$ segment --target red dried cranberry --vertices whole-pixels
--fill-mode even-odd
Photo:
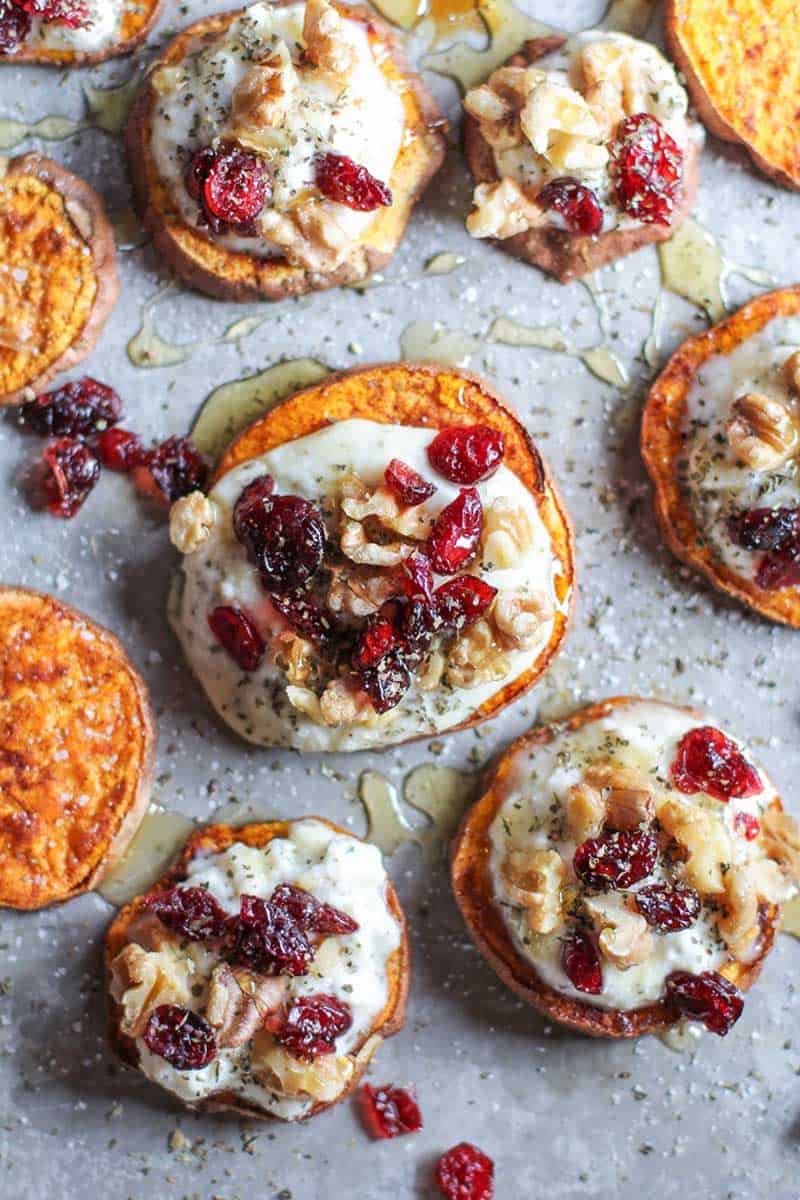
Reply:
[[[400,702],[410,686],[411,680],[409,671],[402,657],[396,652],[391,652],[375,667],[358,675],[359,683],[368,696],[376,712],[383,713],[397,706]]]
[[[483,510],[479,494],[475,488],[461,488],[457,498],[441,510],[430,533],[426,548],[433,570],[438,573],[448,575],[454,574],[474,556],[480,539],[483,525]]]
[[[253,222],[269,200],[271,193],[271,180],[264,160],[252,153],[235,146],[224,145],[217,148],[203,147],[193,155],[185,174],[185,185],[190,196],[200,204],[202,216],[214,233],[234,232],[247,236],[257,235]]]
[[[680,741],[671,769],[672,782],[677,789],[686,794],[704,792],[721,801],[728,801],[731,797],[743,798],[761,793],[763,789],[758,773],[748,762],[733,741],[718,729],[710,726],[702,726],[689,730]]]
[[[50,392],[42,394],[21,406],[20,417],[22,424],[38,435],[47,437],[54,436],[85,437],[106,429],[118,421],[122,413],[122,403],[118,395],[109,387],[92,378],[86,377],[69,383]]]
[[[301,588],[311,580],[322,564],[326,538],[325,526],[316,507],[309,501],[295,495],[279,495],[272,498],[261,519],[258,544],[252,555],[253,559],[259,570],[263,586],[270,592],[283,593]]]
[[[378,1088],[365,1084],[359,1090],[360,1111],[367,1130],[375,1139],[389,1139],[402,1135],[419,1131],[423,1124],[420,1110],[413,1090],[386,1085]]]
[[[386,618],[377,614],[368,618],[356,641],[352,656],[352,666],[359,674],[373,668],[395,648],[397,640],[392,623]]]
[[[272,975],[287,974],[293,976],[306,975],[313,956],[313,950],[305,934],[286,910],[253,896],[241,895],[240,912],[234,923],[234,943],[232,951],[232,961],[255,970]]]
[[[629,888],[651,873],[657,860],[658,846],[655,836],[647,831],[634,830],[602,834],[579,845],[574,853],[573,866],[576,874],[588,887],[601,891]]]
[[[84,0],[15,0],[29,15],[38,17],[46,23],[58,23],[66,25],[71,28],[78,28],[87,24],[89,20],[89,14],[88,7]]]
[[[435,470],[452,482],[463,484],[473,484],[490,478],[497,470],[504,456],[505,446],[503,433],[491,427],[481,424],[470,426],[456,426],[444,429],[437,435],[427,448],[428,458]]]
[[[709,1031],[724,1037],[740,1017],[743,1009],[743,997],[736,987],[721,975],[710,971],[695,975],[680,971],[671,974],[666,981],[666,1001],[682,1015],[692,1020],[700,1020]]]
[[[619,125],[611,152],[617,199],[624,211],[643,223],[669,224],[681,191],[683,168],[683,152],[657,119],[649,114],[640,113],[623,120]]]
[[[303,889],[285,883],[279,885],[272,894],[270,904],[284,909],[301,929],[328,935],[348,935],[358,930],[359,925],[352,917],[333,906],[321,902],[314,896]]]
[[[144,454],[142,461],[135,469],[135,482],[140,489],[157,500],[170,503],[204,486],[208,471],[207,462],[188,438],[173,436]]]
[[[760,835],[761,828],[760,822],[756,816],[747,812],[739,812],[734,815],[733,826],[735,831],[749,841],[755,840]]]
[[[494,1200],[494,1162],[473,1144],[462,1142],[452,1148],[442,1155],[437,1164],[435,1174],[436,1182],[441,1193],[448,1200]]]
[[[603,988],[602,967],[597,949],[589,934],[582,930],[576,929],[563,940],[561,950],[561,963],[566,974],[576,989],[587,994],[596,995],[601,993]]]
[[[595,192],[574,178],[565,177],[553,180],[544,186],[536,198],[539,206],[546,210],[555,210],[561,215],[568,230],[585,235],[595,235],[601,232],[603,224],[603,210]]]
[[[53,515],[70,519],[76,514],[98,481],[100,473],[100,464],[92,451],[82,442],[74,438],[64,437],[50,443],[43,451],[43,458],[46,470],[43,485],[48,511]]]
[[[398,598],[389,603],[393,610],[394,625],[404,660],[411,667],[419,666],[427,657],[433,640],[435,623],[434,613],[426,600],[418,598]]]
[[[272,593],[269,597],[276,608],[299,634],[318,645],[324,644],[333,634],[333,620],[329,612],[321,608],[313,601],[307,598],[303,592],[283,594]]]
[[[433,575],[430,561],[426,554],[421,551],[415,551],[402,562],[400,569],[400,585],[404,593],[412,598],[420,598],[431,604],[433,596]]]
[[[121,428],[112,428],[105,431],[97,438],[96,450],[103,465],[112,470],[124,473],[128,473],[143,462],[145,453],[142,443],[137,434]]]
[[[327,153],[317,160],[315,175],[317,187],[327,199],[357,211],[370,212],[382,206],[389,206],[392,202],[392,191],[382,182],[374,177],[365,167],[357,164],[346,155]]]
[[[184,1071],[201,1069],[215,1059],[217,1050],[214,1033],[209,1023],[201,1016],[179,1005],[165,1004],[157,1007],[150,1016],[142,1036],[147,1047],[155,1054],[163,1058],[176,1069]]]
[[[199,202],[202,197],[203,185],[216,156],[216,151],[210,146],[204,146],[193,154],[186,170],[184,181],[186,189],[191,198]]]
[[[800,509],[783,507],[781,508],[759,508],[741,512],[731,515],[728,520],[728,531],[732,541],[738,546],[746,549],[771,551],[790,547],[800,542]]]
[[[29,14],[12,0],[0,0],[0,55],[11,54],[18,49],[30,32],[32,22]]]
[[[693,888],[683,885],[652,884],[639,889],[633,896],[637,908],[648,924],[661,932],[674,932],[690,928],[696,921],[700,913],[701,905],[699,895]]]
[[[211,893],[204,887],[177,887],[164,892],[155,893],[145,899],[144,904],[147,910],[155,914],[166,927],[180,934],[191,941],[209,941],[226,937],[229,931],[230,921],[228,916]]]
[[[263,543],[262,531],[265,527],[267,515],[271,507],[274,488],[274,479],[268,474],[264,474],[254,479],[244,489],[234,505],[232,521],[235,536],[252,557],[257,553]]]
[[[289,1007],[276,1039],[287,1048],[291,1054],[300,1059],[312,1060],[318,1056],[335,1052],[335,1039],[349,1029],[352,1024],[352,1015],[348,1006],[333,995],[320,994],[296,998]]]
[[[497,589],[475,576],[465,575],[448,581],[439,587],[434,594],[436,616],[442,627],[447,630],[461,630],[473,624],[486,610],[492,602],[497,593]]]
[[[800,544],[796,544],[788,548],[768,553],[762,558],[757,568],[754,580],[757,586],[763,590],[771,591],[800,584]]]
[[[265,643],[259,632],[247,614],[238,608],[230,606],[218,606],[208,616],[208,624],[217,640],[231,657],[244,672],[252,672],[257,670],[262,661],[265,651]]]
[[[419,505],[432,496],[437,491],[436,486],[425,479],[400,459],[393,458],[389,463],[385,471],[385,482],[400,503],[405,506],[412,507]]]

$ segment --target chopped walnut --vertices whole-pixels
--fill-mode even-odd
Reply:
[[[664,831],[677,842],[687,855],[683,870],[687,882],[696,889],[701,896],[722,894],[725,890],[722,866],[731,862],[731,845],[729,835],[720,818],[699,806],[670,798],[657,807],[657,817]]]
[[[288,686],[285,693],[292,707],[306,715],[317,724],[333,727],[352,725],[372,726],[381,723],[387,723],[397,714],[394,708],[383,714],[377,714],[365,692],[351,689],[344,680],[337,679],[328,683],[320,697],[309,688]]]
[[[219,963],[213,970],[210,982],[205,1017],[215,1030],[218,1047],[236,1048],[251,1040],[262,1025],[266,1016],[277,1009],[285,997],[289,981],[284,977],[269,977],[255,975],[247,971],[231,968],[227,963]]]
[[[628,116],[649,111],[650,98],[646,70],[638,56],[630,52],[627,47],[611,41],[596,41],[585,46],[577,62],[583,77],[585,99],[605,138],[610,137],[621,120]]]
[[[332,215],[329,204],[310,198],[301,201],[295,196],[296,206],[289,212],[281,212],[275,207],[266,208],[257,220],[261,234],[281,248],[288,262],[311,272],[326,272],[334,270],[351,257],[352,244],[349,236]]]
[[[498,498],[484,510],[484,522],[481,535],[482,563],[488,569],[506,569],[517,565],[520,557],[533,547],[535,539],[535,528],[529,515],[523,508],[513,504],[505,498]]]
[[[297,83],[297,76],[287,47],[281,42],[277,50],[266,60],[250,67],[232,92],[229,135],[242,144],[257,150],[271,149],[274,145],[274,135],[270,131],[283,127],[292,104]]]
[[[589,896],[583,898],[583,905],[599,933],[599,948],[605,958],[622,970],[646,961],[653,952],[654,937],[644,918],[628,908],[623,896]]]
[[[505,650],[519,650],[530,649],[540,641],[543,627],[553,616],[553,607],[546,595],[538,591],[503,589],[498,592],[492,605],[491,614],[499,644]]]
[[[397,566],[413,550],[413,540],[426,539],[431,527],[431,520],[418,507],[402,507],[389,488],[382,486],[370,489],[356,475],[348,475],[340,485],[341,528],[340,543],[342,552],[355,563],[374,566]],[[388,533],[401,535],[393,540],[388,539]]]
[[[136,1037],[141,1034],[153,1009],[162,1004],[177,1004],[187,1007],[191,1005],[194,965],[188,956],[173,945],[164,945],[159,951],[148,951],[136,943],[128,943],[114,959],[111,965],[110,993],[121,1009],[120,1031],[127,1036]]]
[[[762,833],[766,854],[777,862],[794,884],[800,884],[800,829],[795,818],[786,812],[768,808],[762,815],[761,820]]]
[[[441,650],[437,649],[430,654],[427,662],[417,676],[416,681],[418,689],[422,691],[432,691],[440,687],[446,664],[445,656]]]
[[[331,572],[331,581],[327,596],[327,606],[334,613],[357,617],[363,617],[375,613],[387,599],[396,593],[396,585],[390,575],[353,566],[345,568],[334,566]]]
[[[735,400],[725,430],[731,450],[737,459],[755,471],[771,470],[780,466],[796,453],[800,444],[800,434],[791,413],[780,400],[760,393],[748,393]]]
[[[777,863],[769,859],[757,859],[746,863],[732,866],[725,875],[725,915],[719,919],[719,929],[732,955],[738,959],[746,959],[750,956],[761,933],[759,918],[759,901],[771,904],[781,904],[791,893],[792,889]]]
[[[510,667],[508,658],[497,645],[493,628],[488,620],[480,619],[453,642],[448,652],[444,676],[445,682],[450,686],[464,688],[474,687],[482,683],[500,679],[507,675]]]
[[[532,933],[543,934],[551,933],[563,923],[562,890],[566,875],[565,865],[561,857],[555,850],[536,849],[531,851],[512,851],[501,867],[507,893],[511,900],[525,910],[526,923]]]
[[[606,822],[612,829],[620,831],[634,829],[643,824],[652,823],[655,813],[655,791],[649,777],[638,770],[608,764],[589,768],[585,775],[586,782],[592,786],[602,790],[605,800]]]
[[[469,233],[475,238],[496,238],[502,240],[525,232],[546,222],[545,213],[522,189],[513,179],[506,177],[495,183],[481,183],[475,189],[473,197],[474,211],[467,217],[466,226]]]
[[[267,1031],[259,1031],[253,1040],[252,1073],[259,1082],[277,1095],[289,1098],[308,1096],[319,1102],[330,1102],[339,1096],[351,1080],[355,1069],[353,1061],[349,1057],[330,1054],[321,1055],[312,1062],[306,1062],[291,1055]]]
[[[303,37],[306,44],[306,57],[323,72],[343,78],[350,74],[356,62],[356,51],[347,38],[345,21],[336,9],[326,0],[307,0],[304,19]]]
[[[602,132],[590,107],[580,93],[567,85],[551,79],[545,79],[534,85],[520,114],[521,127],[536,152],[546,158],[551,166],[560,170],[592,170],[604,167],[608,159],[608,148],[601,143]]]
[[[790,390],[797,396],[800,396],[800,351],[796,351],[786,359],[783,365],[782,370],[783,377]]]
[[[403,541],[383,542],[370,541],[367,531],[361,521],[351,520],[344,518],[341,525],[340,542],[341,551],[352,561],[362,565],[379,566],[398,566],[410,553],[412,548],[411,544]]]
[[[570,787],[565,799],[566,827],[569,837],[579,844],[596,836],[601,830],[605,820],[606,806],[602,791],[584,780],[575,784]]]
[[[279,636],[279,648],[276,653],[276,662],[286,673],[289,684],[302,687],[316,682],[319,672],[318,656],[313,643],[289,631]]]
[[[193,553],[207,541],[216,523],[217,508],[201,491],[194,491],[176,501],[171,507],[169,517],[169,530],[171,543],[183,554]]]

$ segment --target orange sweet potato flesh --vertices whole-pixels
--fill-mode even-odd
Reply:
[[[218,298],[234,301],[256,299],[274,300],[359,281],[381,268],[394,254],[415,204],[442,163],[446,147],[443,118],[419,76],[410,69],[398,37],[368,9],[338,5],[343,14],[366,23],[370,43],[385,50],[379,65],[389,81],[401,93],[406,117],[406,133],[389,182],[394,202],[379,211],[362,237],[359,254],[332,272],[314,272],[289,264],[285,258],[260,259],[250,254],[228,250],[183,221],[158,173],[150,149],[152,112],[156,99],[151,74],[138,93],[129,118],[126,141],[132,180],[142,221],[152,235],[157,250],[187,284]],[[170,43],[153,70],[181,62],[192,49],[220,35],[242,10],[206,18],[189,26]],[[280,5],[293,0],[277,0]]]
[[[666,10],[667,43],[672,57],[684,75],[697,111],[709,131],[724,140],[744,145],[759,168],[775,182],[792,189],[800,189],[800,136],[798,132],[798,99],[800,95],[800,61],[795,51],[800,39],[800,7],[795,0],[668,0]]]
[[[135,832],[150,800],[155,745],[155,730],[146,687],[115,637],[79,612],[50,596],[19,588],[2,587],[0,599],[0,905],[21,909],[37,909],[91,889],[121,856]]]
[[[93,348],[120,292],[113,235],[101,199],[89,185],[53,162],[35,153],[12,159],[0,158],[0,260],[5,268],[0,274],[0,405],[17,403],[60,373],[78,364]]]
[[[171,889],[186,878],[188,865],[195,857],[223,852],[236,842],[263,849],[274,839],[287,836],[291,822],[275,821],[251,824],[236,828],[225,825],[210,825],[192,834],[175,863],[147,894]],[[388,996],[386,1004],[375,1020],[371,1029],[351,1052],[355,1056],[373,1034],[385,1039],[403,1029],[411,978],[411,954],[405,916],[393,886],[387,881],[387,905],[401,928],[401,943],[387,961]],[[142,910],[145,897],[140,895],[122,908],[107,931],[104,954],[107,983],[111,977],[111,963],[129,941],[129,929]],[[232,1111],[251,1118],[274,1119],[273,1115],[252,1102],[243,1100],[231,1091],[220,1091],[192,1107],[200,1111]],[[121,1013],[118,1005],[110,998],[110,1039],[113,1047],[122,1060],[132,1067],[138,1067],[138,1054],[135,1039],[122,1033],[119,1027]],[[359,1063],[348,1086],[334,1101],[315,1103],[303,1119],[307,1119],[337,1104],[355,1091],[369,1063]],[[338,833],[355,836],[323,818],[315,818]]]
[[[164,0],[125,0],[118,38],[113,44],[93,52],[83,52],[66,49],[36,47],[26,48],[24,43],[19,49],[8,55],[0,55],[0,63],[49,65],[61,67],[76,67],[92,65],[113,57],[129,54],[144,41],[159,15]]]
[[[551,1019],[588,1036],[626,1038],[661,1031],[675,1023],[675,1014],[662,1002],[627,1011],[602,1009],[563,995],[547,985],[517,949],[494,900],[489,867],[490,844],[489,830],[505,797],[506,782],[519,757],[548,744],[561,732],[574,731],[609,714],[615,708],[639,702],[637,697],[610,698],[580,710],[567,720],[548,726],[538,726],[510,745],[493,770],[485,793],[468,812],[453,843],[451,858],[451,878],[456,900],[478,949],[504,982],[525,1001]],[[749,964],[727,963],[719,972],[744,992],[754,983],[773,944],[780,922],[781,908],[772,905],[764,915],[762,944],[757,957]],[[684,710],[701,720],[700,714],[689,708]]]
[[[665,539],[676,556],[688,565],[702,572],[715,587],[743,602],[768,619],[800,629],[800,588],[790,587],[769,591],[759,589],[751,578],[745,578],[721,560],[698,526],[688,493],[682,481],[685,459],[684,431],[688,392],[707,359],[716,355],[727,355],[758,332],[774,318],[800,314],[800,285],[765,294],[754,299],[733,315],[704,333],[688,339],[672,357],[651,388],[644,412],[641,437],[642,455],[654,485],[656,513]]]
[[[521,423],[486,381],[467,371],[430,364],[405,362],[385,364],[342,372],[288,398],[235,439],[217,466],[217,479],[241,463],[263,455],[276,447],[311,433],[335,421],[359,418],[385,423],[440,429],[452,425],[487,424],[502,431],[506,446],[504,464],[517,475],[530,492],[549,535],[558,568],[553,586],[560,605],[549,641],[532,666],[484,702],[469,721],[455,728],[466,728],[491,717],[527,691],[547,669],[560,648],[567,633],[575,598],[575,565],[572,527],[565,507],[544,460]]]

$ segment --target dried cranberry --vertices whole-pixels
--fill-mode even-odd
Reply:
[[[358,930],[359,925],[352,917],[333,906],[321,902],[309,892],[289,884],[285,883],[279,885],[274,891],[270,900],[271,905],[284,909],[302,930],[331,935],[348,935]]]
[[[358,675],[359,683],[368,696],[376,712],[383,713],[397,706],[410,686],[411,682],[410,673],[402,657],[396,652],[391,652],[375,667]]]
[[[144,454],[142,461],[135,469],[135,480],[140,489],[162,502],[172,502],[204,486],[208,472],[208,466],[204,458],[188,438],[173,436]]]
[[[287,974],[293,976],[306,975],[313,956],[313,950],[304,932],[285,909],[251,895],[241,895],[240,912],[234,923],[234,942],[231,956],[233,961],[249,968],[271,975]]]
[[[295,630],[303,637],[320,646],[329,640],[333,632],[333,620],[330,613],[308,598],[303,591],[285,594],[271,593],[270,598],[273,604]]]
[[[433,570],[444,575],[454,574],[474,556],[480,539],[483,525],[483,510],[479,494],[475,488],[461,488],[455,500],[441,510],[430,533],[426,548]]]
[[[800,584],[800,545],[793,545],[792,547],[768,553],[763,557],[757,568],[754,580],[757,586],[763,590],[771,591]]]
[[[238,608],[230,606],[218,606],[208,616],[208,624],[217,640],[242,670],[246,672],[254,672],[262,662],[265,651],[265,643],[258,630],[245,612]]]
[[[365,167],[357,164],[346,155],[328,153],[318,159],[315,172],[316,184],[322,194],[328,199],[357,211],[370,212],[382,206],[389,206],[392,202],[392,191],[382,182],[374,177]]]
[[[333,995],[319,995],[299,997],[290,1004],[276,1039],[287,1048],[291,1054],[298,1058],[309,1060],[335,1051],[335,1039],[349,1029],[352,1024],[352,1015],[348,1006]]]
[[[694,975],[687,972],[679,971],[671,974],[666,981],[666,1001],[682,1015],[690,1019],[701,1021],[709,1031],[724,1037],[740,1017],[743,1009],[743,997],[736,987],[721,975],[710,971]]]
[[[452,1148],[442,1155],[437,1164],[435,1174],[436,1182],[442,1195],[448,1200],[494,1200],[494,1162],[473,1144],[462,1142]]]
[[[53,515],[70,519],[76,514],[98,481],[100,473],[100,464],[92,451],[82,442],[74,438],[64,437],[49,443],[42,453],[46,471],[43,482],[48,511]]]
[[[465,575],[448,581],[439,587],[434,594],[435,609],[438,620],[445,630],[461,630],[473,624],[486,610],[492,602],[497,593],[497,589],[475,576]]]
[[[428,458],[435,470],[452,482],[463,484],[473,484],[489,478],[495,473],[503,459],[505,448],[504,436],[500,431],[485,425],[457,426],[447,428],[438,433],[427,449]]]
[[[574,853],[573,866],[576,874],[588,887],[602,891],[628,888],[643,879],[652,872],[658,857],[658,845],[654,835],[644,830],[635,830],[602,834],[579,845]]]
[[[227,936],[230,926],[229,918],[216,899],[205,887],[175,887],[168,891],[155,893],[147,897],[144,902],[146,909],[156,915],[165,926],[192,941],[206,941],[220,939]]]
[[[270,592],[284,593],[301,588],[311,580],[322,564],[326,538],[325,526],[317,509],[311,502],[295,495],[279,495],[272,498],[261,520],[258,545],[252,556],[259,570],[263,586]]]
[[[398,641],[406,664],[412,667],[420,665],[428,656],[434,636],[435,622],[434,614],[428,602],[421,598],[398,598],[390,603],[394,611],[393,619]]]
[[[623,120],[619,125],[611,152],[613,174],[615,178],[617,199],[623,210],[641,222],[668,225],[680,195],[683,169],[683,152],[655,117],[645,113],[640,113]]]
[[[397,639],[393,625],[388,619],[377,614],[368,618],[356,641],[352,656],[352,667],[360,674],[373,668],[395,648]]]
[[[538,205],[546,210],[555,210],[561,215],[568,230],[585,235],[595,235],[601,232],[603,224],[603,210],[595,192],[574,178],[565,177],[556,179],[545,185],[536,197]]]
[[[436,486],[425,479],[400,459],[393,458],[389,463],[385,471],[385,482],[400,503],[405,506],[412,507],[419,505],[432,496],[436,491]]]
[[[561,950],[561,961],[563,969],[575,988],[582,992],[593,995],[601,994],[603,987],[602,968],[597,948],[588,933],[582,930],[575,929],[563,940]]]
[[[271,196],[271,180],[264,160],[252,153],[235,146],[223,145],[216,149],[206,146],[195,152],[188,166],[184,180],[188,194],[199,203],[203,218],[215,233],[235,232],[240,235],[253,236],[257,233],[253,223]]]
[[[777,550],[796,545],[800,539],[800,509],[783,507],[781,508],[761,508],[744,511],[731,515],[728,520],[728,531],[732,541],[738,546],[750,550]]]
[[[142,443],[137,434],[121,428],[110,428],[101,433],[96,442],[96,450],[103,465],[109,469],[124,473],[130,472],[143,461],[145,453]]]
[[[196,201],[201,202],[203,185],[216,156],[215,150],[210,146],[205,146],[196,151],[191,158],[185,172],[184,183],[189,196]]]
[[[122,402],[114,390],[92,378],[86,377],[69,383],[50,392],[42,394],[21,406],[20,417],[22,424],[38,435],[48,437],[52,436],[85,437],[106,429],[118,421],[122,413]]]
[[[690,729],[678,744],[676,755],[671,767],[672,782],[677,789],[686,794],[704,792],[721,801],[728,801],[731,797],[743,798],[761,793],[763,789],[758,773],[749,763],[733,741],[718,729],[709,725]]]
[[[426,554],[421,551],[415,551],[402,562],[400,569],[400,585],[403,592],[411,598],[422,598],[430,604],[433,597],[433,575],[430,560]]]
[[[163,1058],[177,1070],[199,1070],[215,1059],[217,1050],[214,1033],[209,1023],[201,1016],[181,1006],[173,1004],[162,1004],[152,1012],[142,1035],[146,1046],[155,1054]]]
[[[633,895],[637,909],[649,925],[661,932],[675,932],[689,928],[695,923],[700,913],[701,905],[699,895],[693,888],[679,884],[672,886],[665,884],[651,884],[640,889]]]
[[[71,28],[78,28],[85,25],[89,22],[89,11],[85,0],[14,0],[29,14],[40,18],[46,23],[57,23],[64,24]]]
[[[235,537],[248,551],[252,558],[264,543],[262,531],[265,527],[267,515],[271,507],[274,488],[274,479],[268,474],[264,474],[254,479],[244,489],[234,505],[232,521]]]
[[[761,828],[760,822],[756,816],[747,812],[739,812],[734,815],[733,826],[735,831],[749,841],[755,840],[760,835]]]
[[[13,53],[22,43],[30,32],[32,22],[29,14],[12,0],[0,0],[0,55]]]
[[[419,1131],[423,1124],[420,1110],[413,1090],[386,1085],[378,1088],[365,1084],[359,1090],[360,1109],[365,1126],[372,1136],[379,1139],[389,1139],[402,1135]]]

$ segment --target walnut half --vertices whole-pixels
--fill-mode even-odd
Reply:
[[[622,896],[608,896],[584,897],[583,905],[599,934],[598,943],[603,956],[622,970],[644,962],[652,954],[654,939],[645,919],[639,914],[629,910]]]
[[[734,401],[730,418],[725,427],[729,445],[736,458],[752,470],[763,471],[774,469],[782,465],[795,454],[800,443],[800,435],[792,415],[780,400],[760,393],[747,393]]]
[[[720,819],[704,809],[677,799],[669,798],[657,808],[657,817],[664,831],[677,842],[687,855],[683,870],[686,881],[697,890],[701,896],[720,895],[726,891],[722,865],[731,863],[731,846],[728,832]]]
[[[507,894],[513,902],[524,909],[526,922],[531,932],[539,934],[551,933],[563,923],[562,892],[566,876],[566,868],[561,856],[554,850],[537,849],[529,852],[519,850],[511,852],[503,864],[502,872]]]

